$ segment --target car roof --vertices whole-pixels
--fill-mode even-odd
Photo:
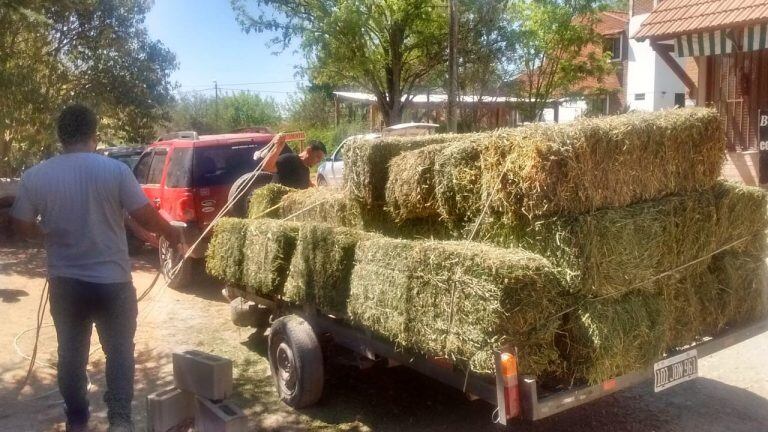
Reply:
[[[275,134],[255,133],[234,133],[232,134],[204,135],[200,136],[196,139],[173,139],[158,141],[151,144],[149,148],[174,146],[179,147],[207,147],[224,146],[239,142],[251,142],[255,144],[265,144],[270,142]]]

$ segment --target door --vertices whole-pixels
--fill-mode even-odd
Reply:
[[[155,208],[160,209],[162,201],[162,187],[163,171],[167,154],[167,148],[157,148],[145,152],[138,161],[134,169],[134,175],[141,186],[143,191],[151,203]],[[148,231],[144,230],[134,222],[129,220],[127,223],[135,236],[148,243],[155,245],[157,244],[157,239],[153,234]]]
[[[333,154],[330,164],[331,177],[328,181],[330,186],[341,186],[343,183],[343,169],[344,171],[343,153],[344,145],[347,141],[343,141],[338,147]]]

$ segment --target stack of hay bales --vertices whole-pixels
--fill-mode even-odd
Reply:
[[[357,249],[356,262],[351,278],[349,312],[352,322],[373,331],[406,351],[415,351],[449,359],[456,365],[481,373],[491,373],[493,369],[493,350],[509,344],[519,349],[521,367],[533,374],[554,375],[562,368],[554,340],[559,326],[557,321],[542,322],[541,317],[556,315],[567,302],[559,295],[561,288],[554,267],[541,256],[519,249],[504,249],[476,243],[444,241],[411,241],[387,238],[378,238],[362,242]]]
[[[215,232],[227,236],[243,233],[245,255],[236,255],[226,241],[213,242],[223,256],[208,266],[211,273],[236,282],[238,273],[228,266],[277,254],[281,265],[267,259],[260,268],[286,273],[260,282],[244,270],[239,283],[266,286],[280,281],[286,290],[269,290],[297,303],[311,303],[327,313],[342,316],[407,350],[448,359],[477,373],[491,372],[491,350],[510,345],[518,347],[523,372],[557,376],[567,382],[597,382],[650,365],[667,351],[716,333],[729,326],[752,322],[765,316],[766,195],[763,190],[717,181],[724,156],[722,125],[714,111],[696,108],[583,120],[567,125],[540,125],[473,135],[441,135],[381,142],[359,141],[345,149],[345,189],[281,193],[279,211],[266,215],[300,224],[292,232],[296,252],[292,257],[254,249],[253,225],[270,234],[278,222],[250,221],[248,229],[229,221]],[[260,199],[255,193],[251,215],[273,208],[275,191],[265,191]]]

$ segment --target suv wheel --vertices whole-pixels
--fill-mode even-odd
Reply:
[[[169,243],[165,238],[161,237],[159,241],[159,247],[158,247],[161,272],[169,287],[176,289],[179,288],[185,288],[191,280],[192,263],[188,260],[184,261],[180,268],[178,268],[175,274],[172,274],[173,270],[179,265],[183,257],[175,248],[171,247]]]
[[[322,175],[318,175],[317,178],[317,183],[318,187],[323,186],[328,186],[328,183],[326,179]]]

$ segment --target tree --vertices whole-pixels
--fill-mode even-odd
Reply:
[[[602,77],[611,70],[611,63],[600,50],[593,47],[600,47],[600,36],[594,29],[598,2],[591,0],[514,0],[509,9],[510,20],[514,22],[511,43],[515,46],[509,61],[518,75],[515,81],[518,95],[527,100],[522,113],[530,120],[536,120],[553,97],[562,97],[568,95],[572,86],[590,77]]]
[[[478,101],[460,113],[460,130],[475,130],[480,122],[481,106],[482,101],[486,96],[498,93],[504,78],[504,62],[509,54],[511,25],[506,13],[509,4],[509,0],[497,0],[490,2],[474,0],[459,0],[459,31],[460,37],[458,43],[459,75],[458,73],[460,95],[472,96]]]
[[[15,175],[20,169],[54,153],[56,148],[53,120],[60,109],[72,102],[84,102],[95,108],[102,118],[102,139],[126,142],[142,142],[153,138],[156,124],[169,119],[168,105],[173,101],[170,74],[176,67],[175,56],[159,42],[150,39],[143,23],[152,2],[145,0],[75,0],[54,2],[38,0],[0,0],[0,85],[0,137],[0,175]]]
[[[352,1],[318,0],[230,0],[241,25],[246,32],[277,32],[271,43],[283,49],[287,48],[295,38],[301,38],[300,46],[307,58],[309,74],[313,82],[330,84],[355,86],[374,93],[386,125],[399,123],[406,105],[412,99],[414,88],[428,78],[445,60],[447,25],[447,11],[444,2],[437,0],[358,0]],[[248,5],[255,5],[260,12],[253,13]],[[268,14],[264,9],[274,10],[274,14]]]
[[[218,101],[211,96],[201,95],[182,96],[173,109],[173,120],[170,128],[174,130],[194,130],[202,134],[226,133],[241,128],[257,126],[277,126],[281,121],[280,111],[276,102],[270,97],[263,98],[259,95],[246,92],[239,92],[218,97]]]
[[[627,12],[629,9],[629,0],[605,0],[601,6],[604,9],[609,10],[622,11]]]

